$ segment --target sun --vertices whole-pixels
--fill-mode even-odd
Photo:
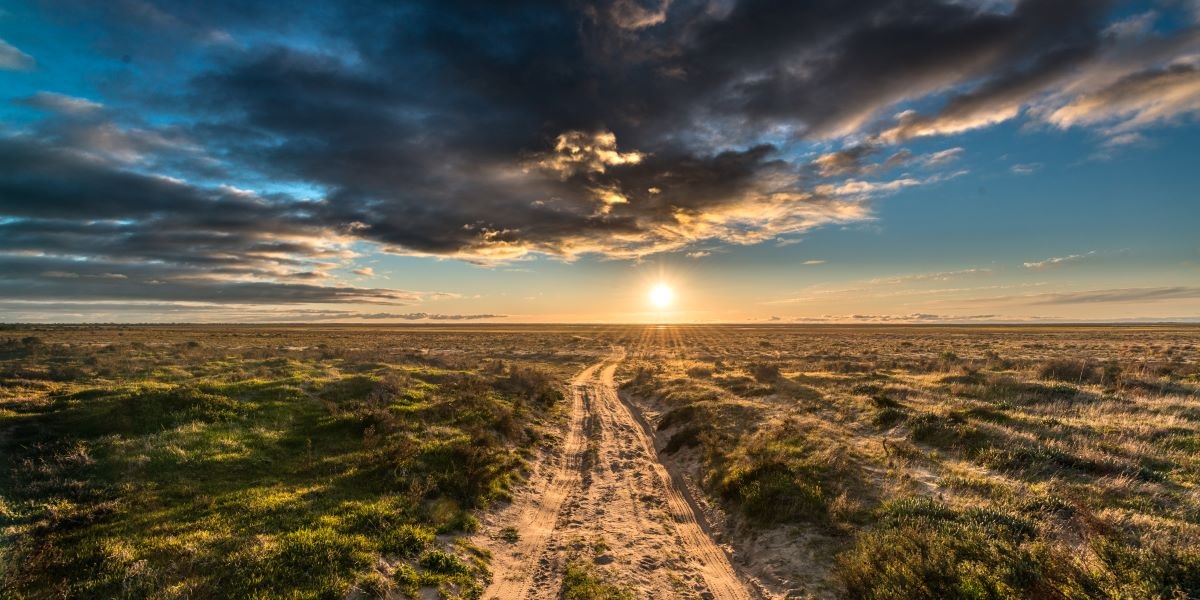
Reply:
[[[660,309],[668,307],[672,302],[674,298],[674,292],[667,284],[659,283],[652,288],[649,295],[651,303],[656,307]]]

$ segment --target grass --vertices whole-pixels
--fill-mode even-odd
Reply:
[[[340,598],[357,590],[372,597],[435,588],[447,597],[477,597],[489,577],[485,562],[452,541],[476,526],[472,511],[506,496],[523,463],[522,452],[541,441],[540,426],[562,399],[557,377],[528,364],[440,360],[429,356],[367,356],[360,350],[281,351],[260,345],[228,344],[213,339],[153,345],[140,341],[97,353],[77,330],[69,342],[17,340],[0,344],[0,468],[0,526],[0,597],[247,597]]]
[[[1199,598],[1200,499],[1193,493],[1200,483],[1196,428],[1200,420],[1200,331],[1193,327],[1033,328],[763,328],[734,331],[697,328],[632,339],[624,392],[655,415],[662,456],[687,472],[730,515],[724,534],[739,554],[768,567],[750,574],[784,592],[791,581],[803,581],[816,597],[871,598]],[[812,553],[773,549],[760,543],[776,534],[790,535]],[[765,331],[772,335],[768,347],[760,343]]]
[[[478,597],[489,578],[487,553],[466,543],[479,511],[508,498],[533,450],[556,436],[563,382],[615,343],[626,348],[621,391],[652,418],[662,458],[691,478],[728,517],[720,533],[757,580],[779,593],[799,585],[815,598],[1200,598],[1200,330],[1194,327],[687,327],[372,328],[358,327],[25,327],[0,328],[0,597],[267,597],[322,598],[410,596]],[[563,570],[564,598],[627,598],[619,566],[595,563],[599,549],[583,546]],[[512,544],[521,534],[510,526],[496,535]]]
[[[560,595],[563,600],[633,600],[634,594],[628,590],[608,582],[591,567],[577,559],[568,563],[564,569],[562,587]]]
[[[797,420],[788,420],[748,437],[723,459],[711,475],[715,489],[721,497],[736,504],[739,511],[750,521],[757,524],[783,523],[801,521],[824,523],[830,519],[831,504],[842,489],[855,483],[853,474],[847,471],[843,448],[813,443],[813,438],[818,434],[808,423]]]
[[[1082,544],[1074,549],[1047,541],[1047,532],[1039,531],[1053,515],[1040,515],[1030,510],[979,508],[956,510],[943,503],[926,498],[904,498],[884,504],[877,512],[879,526],[857,538],[854,547],[838,557],[838,573],[848,597],[876,599],[925,598],[1157,598],[1189,597],[1200,585],[1200,551],[1185,538],[1142,540],[1118,530],[1085,532]]]

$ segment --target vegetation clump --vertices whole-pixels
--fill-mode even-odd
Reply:
[[[561,596],[564,600],[633,600],[634,594],[630,591],[619,586],[606,581],[591,568],[581,561],[575,560],[566,565],[563,576]]]
[[[978,508],[956,509],[930,498],[904,498],[885,503],[876,511],[877,527],[857,537],[854,547],[838,556],[836,574],[848,597],[865,599],[938,598],[988,598],[1013,599],[1050,597],[1065,598],[1166,598],[1193,597],[1200,588],[1200,552],[1185,539],[1132,538],[1116,529],[1088,530],[1081,548],[1074,548],[1039,531],[1039,525],[1022,513],[1009,509]]]
[[[774,593],[787,593],[789,582],[804,581],[815,597],[882,598],[1198,598],[1199,501],[1191,491],[1200,485],[1200,453],[1194,426],[1200,422],[1200,351],[1194,327],[1123,328],[776,328],[767,358],[756,331],[726,335],[719,346],[698,332],[665,348],[634,346],[645,360],[631,364],[626,393],[661,416],[656,425],[663,459],[689,474],[728,512],[727,538],[763,583],[779,577]],[[723,367],[709,379],[684,376],[700,360],[717,363]],[[771,545],[778,538],[800,539],[814,554]]]
[[[106,332],[66,331],[49,340],[6,342],[0,350],[0,544],[0,597],[246,597],[341,598],[352,592],[419,594],[422,587],[465,598],[479,593],[488,576],[484,565],[437,535],[457,536],[478,526],[471,511],[507,496],[527,453],[562,402],[561,376],[538,364],[509,361],[498,371],[458,354],[451,361],[427,355],[407,358],[388,349],[396,340],[356,334],[346,343],[267,342],[267,346],[246,345],[235,330],[185,328],[177,331],[128,329],[134,338],[111,352],[94,353],[83,345],[58,342],[65,335],[81,339]]]

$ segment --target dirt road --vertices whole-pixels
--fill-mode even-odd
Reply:
[[[581,372],[571,383],[569,426],[560,451],[537,464],[530,479],[510,506],[485,518],[484,534],[479,541],[493,552],[493,582],[483,596],[488,599],[558,598],[563,570],[569,561],[599,565],[610,581],[630,589],[640,598],[707,598],[748,600],[752,597],[732,567],[727,556],[706,531],[687,492],[658,459],[648,428],[617,394],[612,375],[624,354],[618,352]],[[509,526],[517,531],[517,541],[504,541],[498,533]]]

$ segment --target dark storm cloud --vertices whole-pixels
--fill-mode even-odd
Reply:
[[[237,190],[199,188],[166,178],[129,171],[69,149],[51,147],[32,139],[12,138],[0,141],[0,162],[11,167],[0,172],[0,282],[5,298],[165,299],[239,303],[370,302],[397,304],[418,300],[415,295],[399,291],[313,285],[303,282],[321,278],[349,254],[337,233],[313,217],[309,208],[302,203],[275,201]]]
[[[914,137],[957,133],[1027,114],[1058,127],[1121,123],[1127,129],[1196,110],[1195,65],[1173,63],[1196,49],[1196,31],[1149,32],[1150,16],[1113,24],[1115,0],[1048,0],[1007,2],[917,0],[513,2],[300,3],[285,9],[264,4],[123,1],[59,4],[59,19],[98,28],[97,50],[138,66],[135,75],[105,85],[106,98],[86,99],[43,93],[21,101],[48,116],[0,141],[0,253],[26,261],[86,260],[92,266],[46,265],[21,275],[32,289],[65,290],[60,271],[107,293],[127,285],[130,297],[177,297],[146,281],[190,281],[181,290],[228,284],[234,297],[344,298],[338,288],[306,284],[345,264],[352,241],[374,242],[389,251],[495,262],[540,253],[569,259],[586,254],[625,258],[685,249],[698,242],[754,243],[827,225],[869,219],[875,194],[939,179],[847,180],[910,164],[929,170],[953,161],[958,149],[920,157],[900,145]],[[1130,102],[1170,89],[1175,105]],[[135,107],[175,117],[144,120]],[[98,279],[105,273],[123,273],[125,280]]]
[[[705,237],[736,241],[739,216],[785,193],[804,218],[775,218],[762,237],[836,221],[819,215],[865,215],[866,208],[835,207],[803,187],[801,166],[782,162],[771,145],[699,143],[693,138],[701,118],[793,121],[798,131],[817,133],[840,128],[851,118],[890,104],[920,80],[945,85],[961,80],[961,56],[988,55],[991,61],[1019,60],[1039,26],[1052,30],[1067,17],[1099,12],[1094,1],[1031,14],[985,15],[956,4],[916,10],[909,3],[877,2],[853,8],[840,1],[816,4],[744,2],[722,16],[706,5],[674,2],[661,18],[625,5],[571,7],[557,3],[412,5],[397,22],[372,27],[380,35],[353,41],[354,51],[325,53],[274,46],[250,53],[194,80],[197,101],[234,108],[236,128],[260,134],[261,145],[240,143],[232,152],[276,177],[313,180],[330,191],[328,217],[339,223],[358,223],[357,235],[403,250],[489,261],[536,252],[572,256],[586,251],[627,257],[676,248]],[[599,152],[637,153],[644,159],[609,165],[603,172],[564,173],[530,168],[565,135],[600,136],[612,131],[614,143]],[[908,53],[900,57],[884,48],[901,40]],[[684,221],[708,215],[701,232]],[[364,15],[341,14],[357,30]],[[894,93],[876,87],[889,81]]]
[[[422,298],[418,294],[397,290],[315,285],[303,282],[308,279],[305,275],[275,278],[269,281],[245,281],[223,277],[238,271],[192,271],[173,265],[117,262],[17,255],[0,257],[0,279],[6,299],[115,300],[149,300],[251,304],[359,303],[399,305],[413,304]]]
[[[1021,103],[1094,58],[1110,39],[1105,29],[1112,2],[1077,0],[1021,2],[1005,13],[968,2],[881,0],[857,3],[744,1],[726,3],[680,2],[658,4],[448,3],[410,5],[396,23],[373,23],[374,36],[352,41],[354,51],[322,53],[280,47],[263,49],[196,80],[199,99],[217,99],[237,108],[236,126],[264,134],[264,147],[243,146],[248,158],[278,177],[313,179],[331,191],[331,218],[362,224],[358,235],[408,251],[489,260],[537,252],[570,256],[584,251],[626,257],[680,247],[707,237],[734,242],[802,230],[832,221],[817,214],[867,214],[868,208],[828,210],[805,177],[812,169],[760,140],[765,127],[782,126],[797,140],[866,132],[896,106],[953,91],[936,117],[910,116],[873,146],[850,147],[870,152],[941,125],[955,132],[1008,118]],[[531,157],[544,157],[565,136],[609,135],[614,144],[593,144],[598,153],[637,154],[643,159],[610,164],[602,171],[544,173],[529,167]],[[739,215],[770,200],[772,193],[785,193],[807,217],[760,224],[762,236],[742,236]],[[822,176],[860,175],[874,170],[856,166],[855,161],[816,165]],[[695,231],[680,219],[709,215],[704,231]],[[891,150],[879,167],[900,165],[908,156]],[[743,157],[746,168],[727,178],[733,157]],[[361,14],[347,12],[351,29],[363,28]]]
[[[1022,84],[1072,57],[1087,55],[1096,44],[1109,2],[1094,0],[1059,0],[1018,3],[1010,14],[984,12],[970,2],[940,3],[917,0],[856,3],[818,2],[816,10],[807,3],[790,3],[782,24],[774,27],[787,28],[788,19],[802,20],[813,31],[817,44],[788,35],[780,36],[778,51],[766,55],[762,73],[737,74],[748,80],[734,85],[736,105],[757,118],[799,119],[813,135],[855,132],[889,106],[957,86],[977,84],[978,93],[986,97]],[[741,4],[732,17],[760,22],[773,18],[762,2]],[[754,27],[744,27],[741,37],[725,45],[756,45]],[[730,29],[722,22],[711,27],[721,33]],[[814,11],[820,13],[817,19],[809,18]]]
[[[297,322],[414,321],[446,322],[487,320],[505,318],[502,314],[453,314],[410,312],[365,312],[357,310],[314,309],[290,307],[285,305],[268,307],[222,303],[184,302],[130,300],[118,301],[72,301],[0,300],[0,310],[9,322],[44,322],[50,320],[57,322],[69,321],[78,322],[232,322],[252,323]]]

